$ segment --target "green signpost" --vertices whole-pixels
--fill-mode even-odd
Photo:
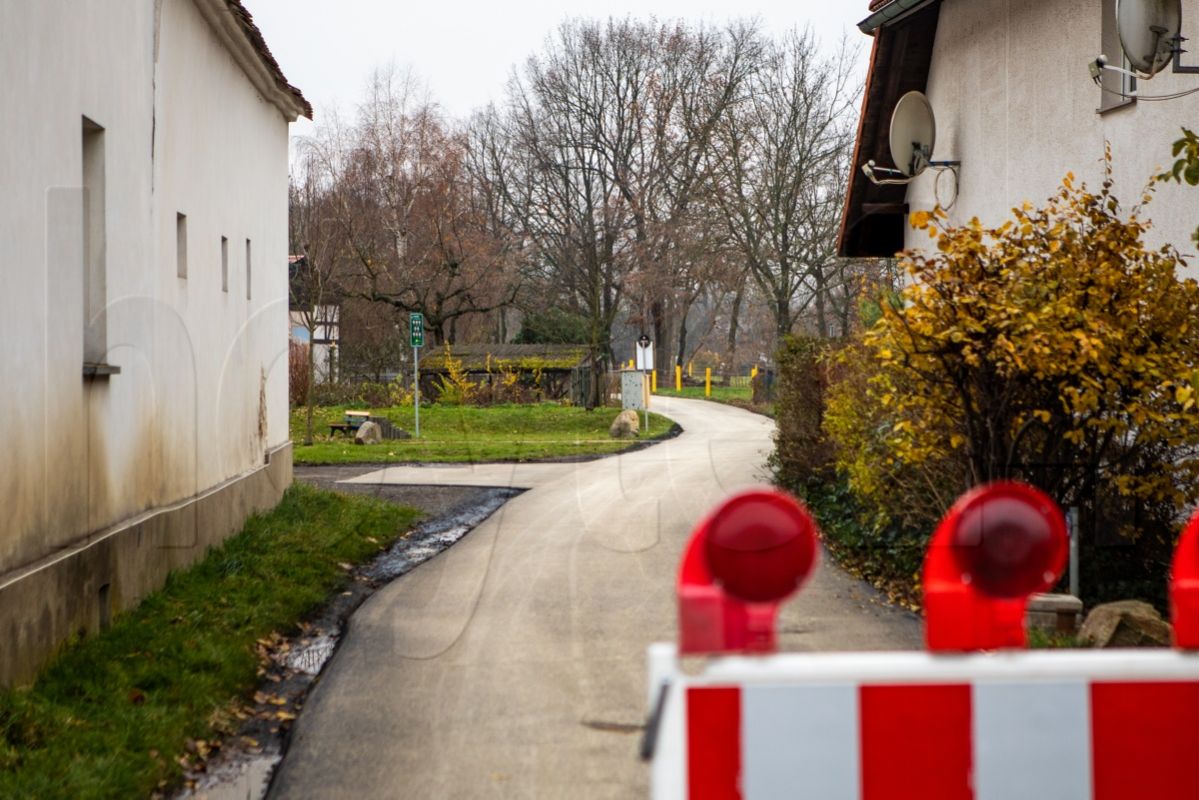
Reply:
[[[424,317],[420,312],[411,312],[410,317],[410,342],[413,349],[414,371],[414,405],[415,419],[414,436],[420,438],[420,423],[419,418],[420,396],[419,349],[424,345]]]

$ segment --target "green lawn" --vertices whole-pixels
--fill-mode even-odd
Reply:
[[[550,403],[533,405],[500,405],[487,407],[434,405],[421,407],[421,439],[391,440],[375,445],[356,445],[351,437],[329,435],[329,424],[342,421],[346,406],[316,408],[313,445],[304,447],[305,408],[293,409],[290,429],[296,464],[522,461],[559,457],[599,455],[620,452],[640,440],[613,440],[607,432],[619,409],[605,408],[592,411]],[[412,407],[368,409],[375,415],[385,417],[408,432],[414,432]],[[650,430],[640,438],[660,438],[669,432],[674,422],[662,416],[650,413]]]
[[[692,399],[707,399],[720,402],[741,401],[747,404],[752,401],[752,389],[748,386],[723,386],[713,385],[711,397],[705,397],[705,390],[703,386],[696,387],[684,386],[681,391],[676,391],[673,387],[673,382],[669,387],[664,386],[660,381],[657,394],[674,397],[680,397]]]
[[[149,597],[136,609],[118,617],[106,632],[68,645],[29,689],[0,691],[0,798],[143,798],[179,777],[187,740],[210,740],[229,725],[231,713],[259,684],[256,642],[274,632],[289,632],[347,582],[346,564],[367,560],[409,528],[419,512],[372,499],[343,496],[295,484],[274,511],[250,518],[244,530],[191,569],[172,574],[165,588]]]

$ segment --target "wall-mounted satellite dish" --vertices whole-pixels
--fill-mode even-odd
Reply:
[[[889,140],[891,156],[898,170],[908,177],[917,176],[930,165],[936,136],[936,123],[932,108],[926,96],[918,91],[911,91],[901,97],[894,110],[891,123]]]
[[[940,177],[947,171],[953,175],[953,199],[944,203],[938,195],[938,203],[948,210],[956,200],[958,172],[961,161],[932,161],[936,135],[936,121],[930,102],[922,92],[912,90],[900,98],[893,111],[889,135],[890,154],[896,168],[881,167],[873,160],[869,160],[860,167],[868,179],[876,185],[906,185],[931,166],[938,171],[938,179],[933,191],[937,194]]]
[[[1178,38],[1181,34],[1181,0],[1117,0],[1116,7],[1117,28],[1121,46],[1132,68],[1146,76],[1153,76],[1171,63],[1178,45]]]

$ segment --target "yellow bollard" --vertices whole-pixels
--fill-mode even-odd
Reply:
[[[681,391],[682,387],[682,367],[679,365],[675,365],[675,385],[676,391]]]
[[[711,367],[705,369],[705,397],[711,397]]]
[[[657,375],[656,370],[651,372],[651,393],[657,393]]]

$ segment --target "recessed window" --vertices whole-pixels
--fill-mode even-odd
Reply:
[[[1125,56],[1119,37],[1116,13],[1116,0],[1103,0],[1102,34],[1101,49],[1102,53],[1107,56],[1109,64],[1131,72],[1131,66]],[[1137,79],[1131,75],[1104,69],[1101,79],[1101,96],[1099,108],[1101,111],[1127,104],[1135,101],[1130,95],[1137,89]]]
[[[107,300],[106,283],[106,226],[105,151],[104,128],[84,116],[82,120],[82,196],[83,252],[83,305],[84,363],[104,364],[107,348],[106,325]]]
[[[228,260],[228,241],[227,237],[221,236],[221,267],[222,289],[224,292],[228,292],[229,279]]]
[[[186,279],[188,271],[187,246],[187,216],[182,213],[177,213],[176,218],[176,247],[177,277]]]
[[[252,245],[251,241],[248,237],[245,241],[245,268],[246,300],[252,299]]]

